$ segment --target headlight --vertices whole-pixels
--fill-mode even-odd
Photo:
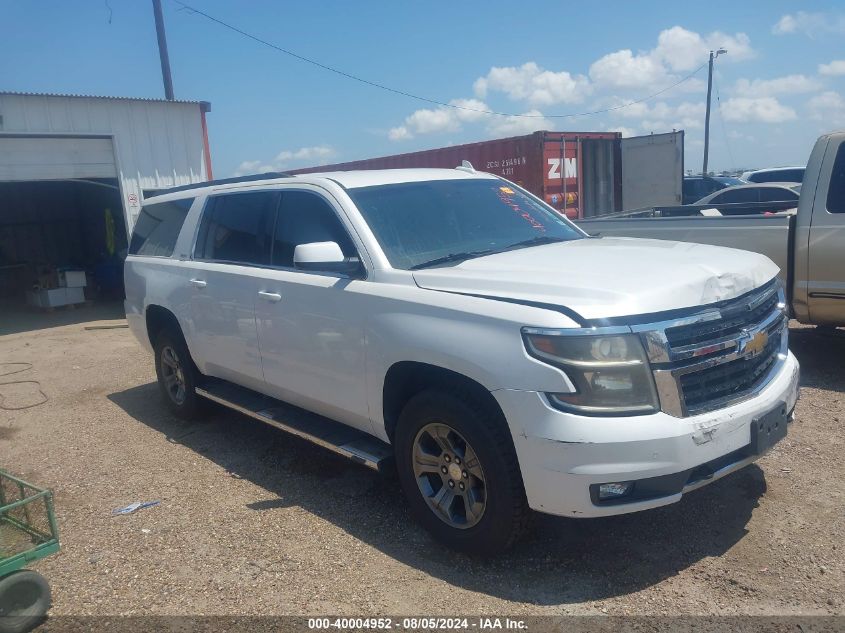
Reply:
[[[659,409],[658,399],[643,347],[637,335],[629,334],[607,336],[591,335],[557,335],[524,332],[526,347],[530,355],[544,362],[563,369],[576,388],[576,393],[556,393],[548,394],[552,404],[562,409],[585,415],[632,415],[653,413]]]

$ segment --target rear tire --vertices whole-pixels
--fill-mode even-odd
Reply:
[[[0,633],[24,633],[31,630],[44,619],[51,604],[51,594],[49,585],[44,577],[36,572],[29,570],[21,570],[0,578]]]
[[[176,415],[184,419],[193,419],[200,413],[202,401],[195,390],[201,378],[200,373],[193,362],[181,332],[173,328],[166,328],[157,336],[154,347],[156,372],[159,386],[166,405]]]
[[[485,556],[501,553],[514,544],[526,529],[530,513],[525,495],[521,474],[509,430],[501,415],[469,389],[427,390],[412,397],[405,406],[398,421],[395,436],[397,471],[412,514],[436,539],[452,549],[472,554]]]

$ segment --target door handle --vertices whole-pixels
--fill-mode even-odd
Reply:
[[[259,291],[258,294],[261,297],[273,303],[277,302],[281,300],[281,294],[277,293],[267,292],[263,291]]]
[[[203,280],[199,279],[190,279],[190,284],[198,288],[204,288],[207,286],[207,282]]]

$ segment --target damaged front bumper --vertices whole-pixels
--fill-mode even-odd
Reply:
[[[533,509],[550,514],[577,517],[595,517],[627,513],[662,506],[678,501],[683,494],[714,481],[753,462],[771,446],[760,440],[751,427],[774,415],[791,415],[798,397],[799,366],[794,356],[789,352],[776,376],[754,397],[722,409],[682,419],[662,412],[646,416],[602,418],[578,416],[552,408],[543,393],[502,389],[493,392],[509,421],[529,503]],[[598,485],[612,482],[633,482],[630,493],[611,501],[599,499]]]

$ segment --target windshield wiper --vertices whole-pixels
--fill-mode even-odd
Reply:
[[[506,251],[520,248],[560,242],[569,241],[567,238],[548,236],[538,236],[515,243],[508,246],[501,250]]]
[[[496,251],[490,250],[483,250],[479,251],[473,251],[453,253],[424,262],[411,266],[409,270],[415,270],[434,266],[445,263],[466,261],[465,260],[493,253]]]

